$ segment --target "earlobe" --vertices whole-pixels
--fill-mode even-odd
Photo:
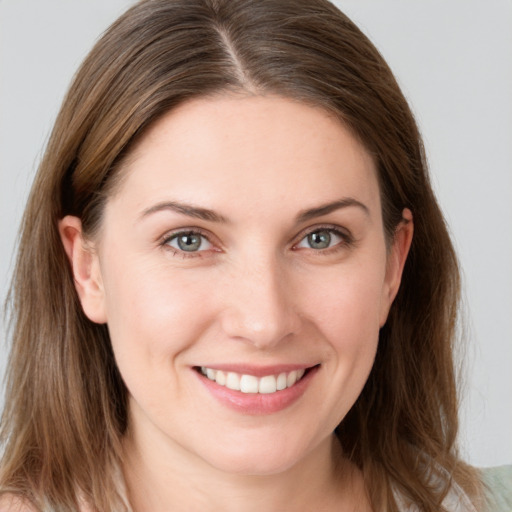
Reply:
[[[380,324],[381,328],[385,323],[391,306],[398,292],[400,285],[403,271],[411,245],[413,237],[414,226],[412,213],[409,209],[405,208],[402,213],[402,220],[397,227],[388,256],[386,272],[386,279],[383,292]]]
[[[60,220],[58,226],[61,239],[66,253],[70,262],[75,285],[82,307],[87,317],[92,321],[96,323],[106,323],[105,298],[98,257],[91,243],[87,242],[83,235],[81,220],[77,217],[73,216],[67,216]]]

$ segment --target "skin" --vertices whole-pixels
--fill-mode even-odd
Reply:
[[[118,366],[129,391],[129,430],[125,440],[126,463],[123,469],[134,510],[270,510],[369,510],[360,473],[345,460],[333,432],[356,400],[371,370],[378,342],[378,334],[396,294],[412,236],[412,218],[407,209],[390,246],[386,247],[375,164],[365,149],[339,122],[321,110],[278,96],[225,96],[189,101],[161,118],[143,137],[127,160],[119,187],[108,200],[100,232],[92,240],[84,238],[79,219],[67,216],[60,223],[61,237],[73,267],[76,285],[85,313],[94,322],[107,323]],[[271,414],[241,414],[215,399],[202,383],[193,367],[239,363],[261,366],[288,363],[319,367],[302,396],[287,408]],[[172,201],[214,211],[223,221],[196,218],[160,205]],[[196,231],[205,237],[198,251],[185,253],[171,236],[180,231]],[[314,232],[332,236],[328,248],[312,247],[307,235]],[[342,200],[344,205],[299,220],[300,213]]]

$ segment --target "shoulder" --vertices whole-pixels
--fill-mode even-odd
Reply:
[[[16,496],[12,494],[4,494],[0,496],[0,512],[37,512],[37,509],[27,500]]]
[[[481,469],[482,480],[484,484],[489,505],[488,512],[510,512],[512,509],[512,465],[507,465],[498,467],[486,468]]]

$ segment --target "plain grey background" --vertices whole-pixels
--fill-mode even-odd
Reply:
[[[484,466],[512,463],[512,73],[512,0],[428,0],[338,0],[337,4],[368,34],[390,64],[411,104],[423,133],[436,191],[451,228],[463,269],[468,348],[466,352],[467,379],[462,407],[461,440],[462,452],[471,463]],[[4,300],[12,267],[17,229],[31,182],[61,100],[76,68],[99,35],[116,17],[134,2],[129,0],[0,0],[0,298]],[[6,349],[2,343],[0,355],[0,369],[5,365]],[[2,326],[2,342],[6,329]]]

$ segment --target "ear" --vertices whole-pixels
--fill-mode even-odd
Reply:
[[[398,291],[401,281],[403,271],[412,241],[414,228],[412,212],[407,208],[402,211],[402,220],[396,229],[392,243],[388,255],[386,270],[386,274],[382,297],[380,325],[382,327],[386,322],[389,311]]]
[[[105,298],[98,256],[92,243],[87,241],[83,235],[81,220],[73,216],[67,216],[60,220],[58,225],[60,236],[71,266],[75,285],[82,307],[87,317],[92,321],[96,323],[106,323]]]

